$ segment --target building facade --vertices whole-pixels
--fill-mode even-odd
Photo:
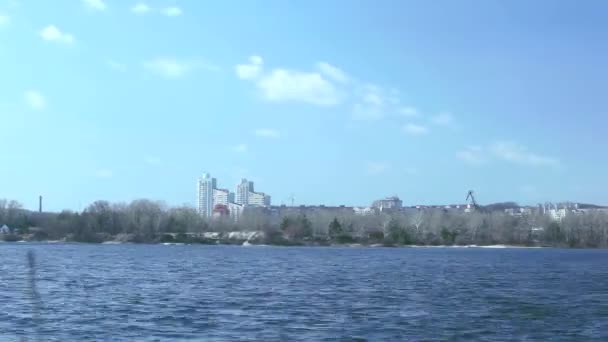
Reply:
[[[353,207],[353,210],[356,215],[365,216],[375,215],[376,211],[374,208],[368,207]]]
[[[241,182],[237,186],[236,196],[235,201],[238,204],[244,205],[248,205],[249,203],[249,194],[253,192],[254,192],[254,183],[246,179],[242,179]]]
[[[230,216],[228,205],[219,204],[215,204],[214,207],[212,215],[213,220],[214,219],[219,219]]]
[[[235,203],[245,206],[270,206],[271,202],[271,197],[263,192],[254,192],[254,183],[243,178],[237,186],[235,199]]]
[[[214,201],[214,189],[216,188],[217,182],[215,178],[212,178],[210,174],[206,173],[201,177],[200,177],[197,183],[197,209],[199,214],[204,217],[211,218],[214,206],[213,199]]]
[[[231,202],[228,205],[229,214],[232,219],[236,222],[238,222],[241,217],[244,210],[244,205],[239,204]]]
[[[372,207],[377,209],[381,211],[388,209],[397,209],[397,210],[402,208],[402,201],[396,196],[391,196],[393,197],[389,197],[379,200],[375,201],[372,203]]]
[[[560,208],[562,209],[549,209],[547,212],[547,213],[552,220],[555,221],[560,222],[565,218],[567,214],[567,210],[564,208]]]
[[[213,202],[214,206],[218,204],[224,205],[228,205],[229,202],[231,202],[230,194],[229,190],[225,189],[213,189]]]
[[[260,192],[249,192],[247,205],[250,206],[269,206],[271,201],[270,196]]]

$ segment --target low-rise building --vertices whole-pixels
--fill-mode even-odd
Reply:
[[[260,192],[249,192],[248,197],[248,202],[247,204],[251,206],[269,206],[271,200],[270,196],[264,193]]]
[[[397,210],[402,208],[402,202],[399,198],[398,196],[392,196],[379,200],[377,200],[372,203],[372,207],[377,209],[381,211],[388,209],[397,209]]]
[[[564,208],[560,208],[562,209],[549,209],[547,212],[548,216],[554,221],[560,222],[565,218],[567,214],[567,210]]]
[[[223,205],[227,205],[230,201],[230,191],[226,189],[213,189],[213,204],[215,205],[219,204]]]
[[[229,202],[228,205],[229,214],[232,219],[236,222],[238,222],[239,221],[241,217],[245,207],[244,205],[232,202]]]
[[[371,207],[353,207],[353,210],[356,215],[364,216],[368,216],[373,215],[376,213],[376,209],[375,209]]]
[[[218,219],[224,217],[228,217],[230,214],[229,210],[227,205],[221,204],[216,204],[214,207],[212,215],[213,219]]]

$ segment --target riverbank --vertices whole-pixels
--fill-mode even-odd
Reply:
[[[246,246],[286,246],[317,247],[390,248],[485,248],[489,249],[512,248],[530,248],[563,247],[561,246],[524,246],[504,244],[495,244],[479,245],[475,244],[459,245],[448,245],[444,244],[430,245],[397,244],[386,241],[353,238],[346,242],[339,239],[324,238],[291,240],[281,236],[269,236],[260,231],[251,232],[209,232],[192,234],[178,233],[171,233],[161,234],[151,239],[146,239],[133,234],[120,234],[113,236],[102,234],[84,239],[77,236],[69,235],[59,240],[37,239],[32,235],[21,235],[3,236],[0,242],[37,243],[46,243],[50,244],[63,243],[79,243],[113,245],[124,244],[152,244],[172,246],[187,245],[223,245]]]

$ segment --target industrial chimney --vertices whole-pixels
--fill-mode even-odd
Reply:
[[[42,203],[43,197],[41,196],[39,196],[39,213],[42,213]]]

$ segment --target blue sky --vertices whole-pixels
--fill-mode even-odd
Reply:
[[[163,200],[172,205],[195,203],[195,179],[204,172],[212,173],[222,187],[233,188],[242,176],[255,181],[257,190],[272,194],[274,203],[287,202],[292,193],[297,204],[364,205],[379,197],[398,194],[406,204],[463,203],[468,189],[475,189],[480,203],[512,200],[527,204],[553,199],[607,204],[608,166],[607,149],[608,30],[608,4],[602,1],[305,1],[159,1],[133,2],[105,0],[17,1],[0,0],[0,141],[1,147],[0,197],[20,200],[27,207],[35,209],[39,193],[45,196],[47,210],[80,209],[96,199],[127,201],[142,197]]]

